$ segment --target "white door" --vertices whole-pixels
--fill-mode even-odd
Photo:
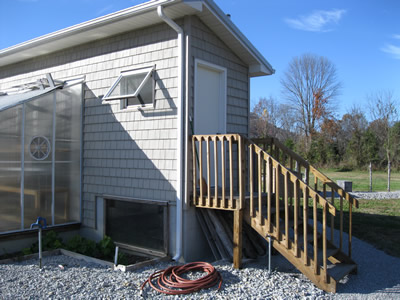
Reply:
[[[226,133],[226,69],[218,66],[201,61],[196,61],[195,68],[195,79],[194,132],[196,134],[221,134]],[[203,159],[204,157],[203,168],[204,172],[203,176],[205,180],[207,167],[206,162],[206,150],[203,146]],[[214,167],[214,145],[210,144],[210,156],[211,166]],[[215,186],[214,174],[214,169],[211,170],[210,186]],[[222,175],[218,175],[219,179],[218,185],[221,185],[220,179]],[[218,150],[218,157],[220,157],[220,150]],[[221,174],[220,168],[218,168],[218,173]]]

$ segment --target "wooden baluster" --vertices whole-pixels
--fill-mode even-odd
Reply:
[[[305,182],[308,186],[309,182],[309,175],[310,171],[309,166],[305,166]]]
[[[198,205],[197,192],[197,172],[196,168],[197,162],[196,153],[196,139],[193,135],[192,142],[192,151],[193,169],[193,200],[195,205]]]
[[[314,189],[317,193],[318,191],[318,180],[317,175],[316,177],[314,173],[313,176],[314,174]]]
[[[327,263],[327,205],[329,205],[325,202],[323,206],[323,274],[324,282],[326,283],[328,282]]]
[[[258,217],[259,225],[262,225],[263,223],[263,219],[262,214],[263,216],[262,199],[262,153],[260,150],[258,153],[258,212],[259,216]]]
[[[304,247],[304,264],[306,265],[310,264],[308,262],[308,190],[307,186],[304,186],[303,193],[303,227]]]
[[[205,206],[204,192],[204,187],[203,180],[204,182],[203,175],[203,149],[202,151],[203,145],[203,139],[201,136],[199,139],[199,169],[200,193],[201,205],[204,206]]]
[[[216,136],[214,138],[214,167],[215,171],[214,176],[215,176],[214,180],[215,186],[214,207],[220,207],[220,205],[218,197],[218,169],[219,165],[218,158],[218,142],[219,138],[220,137]]]
[[[271,214],[272,192],[273,194],[273,166],[271,157],[269,156],[267,161],[268,167],[268,175],[267,173],[268,178],[267,197],[267,215],[268,229],[269,233],[272,233]]]
[[[239,135],[238,138],[238,170],[239,190],[239,209],[243,209],[245,205],[244,203],[245,195],[245,157],[244,144],[242,136]]]
[[[206,139],[206,143],[207,161],[207,207],[211,207],[211,169],[210,150],[210,137],[207,137]]]
[[[253,149],[254,145],[250,144],[248,147],[249,149],[249,181],[250,199],[250,216],[253,218],[255,216],[254,209],[254,189],[253,174],[254,170],[253,165]]]
[[[285,172],[284,177],[284,192],[285,218],[285,229],[286,241],[285,243],[286,249],[289,249],[289,189],[289,176],[287,172]]]
[[[290,156],[290,171],[293,172],[294,172],[294,162],[292,156]],[[290,207],[293,211],[293,192],[291,192],[290,195]]]
[[[318,195],[316,193],[313,198],[313,231],[314,233],[313,238],[314,250],[313,248],[314,254],[314,274],[318,274],[318,230],[317,211],[317,203],[318,203],[317,199]]]
[[[233,145],[232,136],[229,136],[229,156],[230,174],[230,208],[234,208],[234,194],[233,169]]]
[[[223,208],[227,208],[227,205],[226,200],[227,202],[226,195],[226,175],[225,156],[225,138],[223,135],[221,142],[221,171],[222,169],[221,175],[222,179],[221,177],[222,194]]]
[[[348,255],[350,259],[352,255],[352,204],[349,200],[348,202],[349,208],[349,223],[348,242]]]
[[[340,196],[340,237],[339,248],[341,252],[343,248],[343,198],[344,197]]]
[[[263,192],[266,193],[267,187],[267,168],[266,161],[267,160],[263,159]]]
[[[279,177],[281,172],[280,171],[281,168],[279,164],[278,164],[275,169],[276,171],[275,181],[276,189],[275,187],[276,212],[275,214],[276,218],[276,224],[277,238],[280,242],[281,239],[280,230],[280,201],[279,203],[280,198],[279,196],[280,192]]]
[[[330,227],[330,239],[331,243],[334,243],[334,217],[331,213],[330,218],[331,222]],[[331,188],[331,202],[334,207],[335,203],[335,192],[333,188]]]
[[[300,194],[299,185],[299,181],[297,178],[294,183],[294,244],[295,256],[298,257],[299,255],[298,237],[298,233],[299,227],[298,229],[299,211]]]

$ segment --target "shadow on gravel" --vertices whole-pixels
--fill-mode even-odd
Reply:
[[[221,275],[223,279],[221,290],[223,290],[231,285],[232,285],[236,284],[240,282],[240,280],[238,276],[233,274],[229,271],[223,270],[217,268],[218,271]]]
[[[344,284],[339,284],[336,295],[348,297],[346,294],[351,293],[356,293],[364,295],[369,294],[374,294],[378,293],[382,297],[387,296],[396,298],[400,296],[400,258],[390,256],[368,244],[354,237],[353,242],[353,259],[358,265],[358,271],[357,275],[350,275],[346,283]]]

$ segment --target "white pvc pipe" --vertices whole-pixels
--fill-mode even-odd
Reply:
[[[184,85],[184,63],[185,65],[184,56],[184,41],[183,37],[184,33],[182,28],[171,19],[165,15],[162,6],[158,6],[157,9],[158,16],[179,34],[177,39],[178,45],[178,101],[179,105],[177,105],[177,133],[178,131],[177,140],[177,181],[176,190],[177,194],[176,199],[176,253],[172,260],[178,261],[182,256],[183,224],[183,184],[183,169],[182,158],[184,153],[183,136],[183,127],[184,129],[183,121],[184,91],[183,93]]]

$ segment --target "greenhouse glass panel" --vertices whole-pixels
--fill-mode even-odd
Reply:
[[[39,93],[36,91],[13,95],[0,96],[0,233],[25,229],[29,229],[39,216],[46,218],[48,225],[62,224],[80,221],[80,191],[81,177],[80,170],[82,83],[73,85],[49,89]]]
[[[80,195],[80,127],[81,120],[80,118],[81,108],[81,85],[77,85],[67,89],[57,91],[56,110],[56,128],[55,151],[55,224],[59,224],[76,221],[79,221],[80,215],[80,203],[79,199]]]
[[[4,111],[0,111],[0,118],[1,122],[0,131],[0,232],[21,229],[21,208],[20,210],[21,196],[20,192],[21,184],[21,136],[22,106],[18,106]]]
[[[51,225],[52,215],[52,149],[53,121],[54,93],[49,93],[37,99],[25,104],[25,136],[24,140],[25,144],[24,184],[24,220],[25,228],[29,228],[31,223],[34,223],[38,216],[44,217]]]

